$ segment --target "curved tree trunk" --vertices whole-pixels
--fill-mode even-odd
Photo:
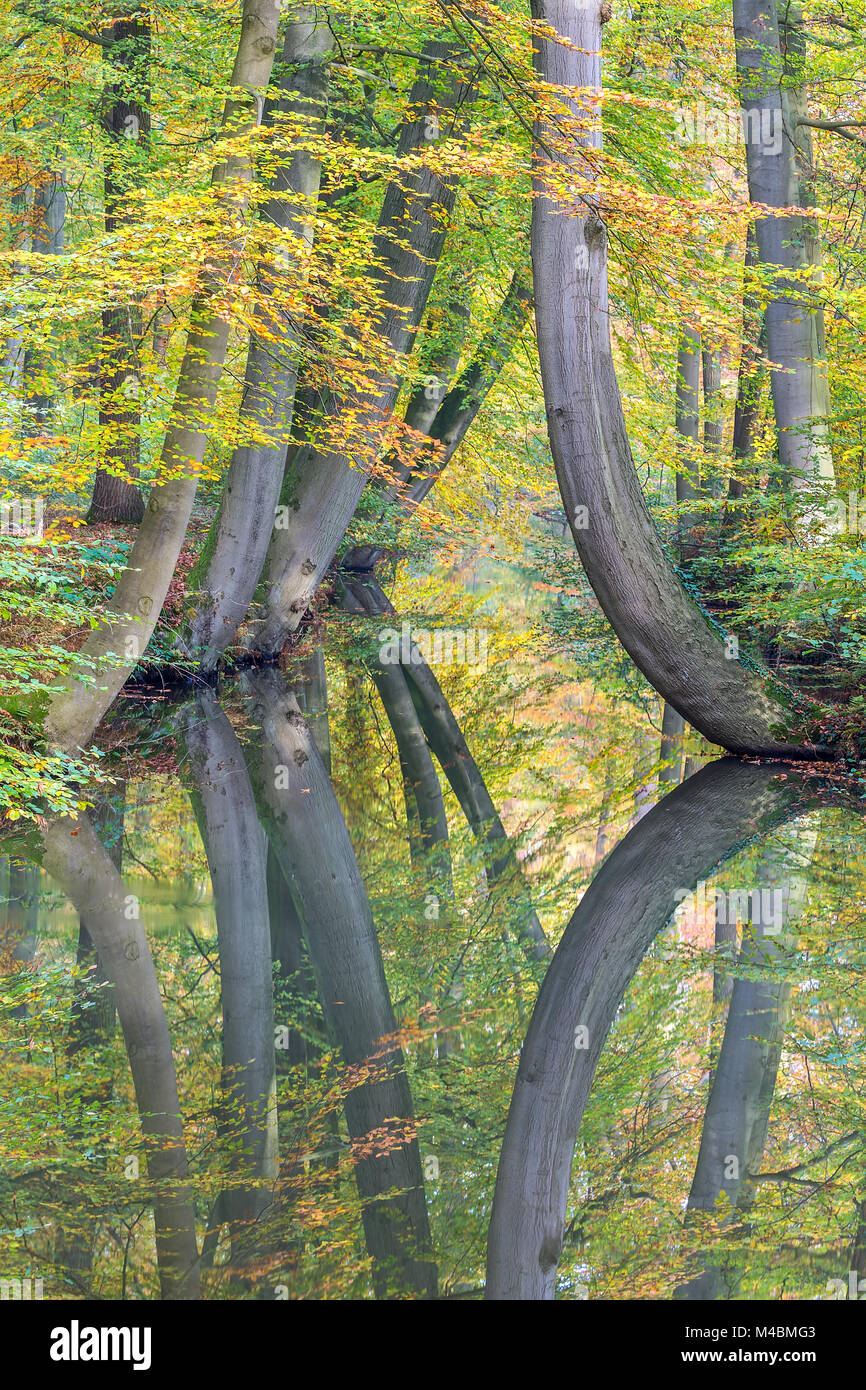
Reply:
[[[487,1298],[552,1300],[562,1244],[575,1141],[607,1034],[629,983],[654,938],[670,918],[685,889],[712,873],[721,860],[788,815],[797,790],[795,775],[780,779],[777,768],[727,759],[711,764],[670,793],[638,823],[607,857],[571,919],[545,976],[522,1050],[499,1163],[488,1242]]]
[[[532,229],[532,246],[539,354],[551,447],[563,499],[583,566],[608,620],[634,662],[666,700],[708,739],[734,752],[760,752],[783,756],[815,756],[816,746],[800,731],[787,733],[791,712],[769,698],[746,668],[726,658],[724,646],[686,592],[668,562],[648,510],[632,460],[611,351],[608,316],[606,230],[593,204],[600,133],[563,148],[563,139],[551,121],[538,130]],[[535,60],[539,77],[562,87],[601,92],[601,5],[577,9],[565,0],[533,0],[533,18],[571,40],[570,48],[539,36]],[[549,162],[544,151],[559,144],[559,152]],[[562,194],[563,181],[569,180],[574,194]],[[585,112],[570,108],[572,117],[585,121]]]
[[[190,330],[176,390],[171,422],[163,445],[161,465],[185,475],[154,486],[129,559],[100,622],[72,662],[71,670],[46,709],[45,732],[50,742],[68,750],[85,746],[148,644],[162,608],[185,536],[227,349],[229,324],[219,303],[220,293],[236,273],[242,246],[236,244],[231,262],[202,272],[192,311]],[[238,48],[231,76],[232,96],[225,105],[221,134],[236,138],[252,132],[269,81],[275,50],[281,0],[244,0]],[[248,154],[232,154],[214,170],[213,183],[228,228],[241,230],[253,171]]]

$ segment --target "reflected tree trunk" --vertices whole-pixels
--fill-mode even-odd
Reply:
[[[811,862],[817,835],[808,829],[792,837],[788,830],[768,841],[759,859],[732,988],[724,1036],[708,1099],[696,1169],[686,1212],[717,1212],[723,1199],[725,1224],[742,1223],[755,1197],[751,1178],[759,1172],[762,1163],[782,1047],[790,987],[781,974],[790,949],[790,933],[805,898],[805,881],[794,873]],[[676,1299],[704,1301],[735,1296],[743,1273],[743,1252],[724,1253],[707,1252],[702,1273],[676,1289]],[[730,907],[721,909],[726,918],[733,916]]]
[[[374,1282],[378,1295],[410,1289],[424,1297],[435,1297],[436,1284],[419,1149],[414,1133],[413,1108],[373,918],[346,826],[324,765],[295,698],[275,670],[246,673],[242,681],[249,693],[258,730],[250,769],[268,837],[285,876],[304,929],[328,1029],[349,1067],[350,1087],[344,1101],[346,1120],[356,1157],[356,1174],[367,1244],[374,1263]]]
[[[161,994],[146,935],[138,917],[129,915],[124,885],[88,818],[83,815],[75,821],[67,819],[48,824],[43,831],[43,867],[59,885],[84,920],[114,988],[115,1001],[129,1059],[145,1144],[148,1177],[152,1186],[161,1297],[166,1300],[187,1300],[199,1298],[199,1270],[194,1210],[171,1045]]]
[[[256,1256],[262,1238],[257,1227],[271,1205],[278,1168],[274,1016],[267,878],[267,840],[260,824],[242,750],[228,718],[210,694],[203,694],[181,715],[193,793],[193,803],[210,870],[218,934],[222,1019],[222,1098],[219,1109],[219,1132],[230,1156],[231,1179],[223,1197],[222,1214],[230,1229],[233,1268],[242,1268]]]
[[[557,1265],[561,1252],[575,1141],[604,1043],[628,984],[654,938],[670,918],[685,888],[692,890],[724,858],[791,813],[796,777],[779,778],[778,767],[723,760],[712,764],[671,792],[636,825],[606,858],[571,919],[545,976],[522,1050],[499,1163],[488,1243],[487,1298],[545,1300],[554,1298]]]

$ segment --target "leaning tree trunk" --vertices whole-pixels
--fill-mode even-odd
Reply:
[[[100,377],[100,424],[103,441],[103,466],[97,470],[88,518],[89,523],[109,522],[138,524],[144,516],[144,503],[139,487],[130,480],[138,475],[140,461],[141,387],[138,355],[142,329],[140,303],[135,294],[125,302],[111,303],[103,308]],[[141,160],[149,143],[150,125],[149,71],[151,47],[150,13],[146,6],[138,6],[111,21],[106,37],[106,56],[115,73],[104,95],[103,125],[107,138],[104,159],[104,220],[107,239],[130,221],[129,194],[142,180]]]
[[[237,446],[232,457],[220,506],[198,566],[190,575],[189,589],[201,589],[189,641],[190,650],[204,672],[212,671],[246,615],[267,554],[282,483],[287,441],[290,435],[297,378],[300,323],[277,306],[264,311],[266,334],[251,333],[240,422],[255,438]],[[327,90],[327,62],[333,40],[324,12],[303,5],[289,21],[282,53],[281,97],[265,107],[265,123],[277,113],[303,118],[311,136],[321,131]],[[321,161],[301,148],[277,170],[273,186],[274,197],[263,207],[262,218],[286,233],[291,244],[280,265],[260,272],[260,289],[263,294],[279,289],[279,273],[292,265],[297,275],[302,273],[298,246],[312,243],[315,207],[321,177]]]
[[[391,366],[392,357],[370,373],[371,383],[360,398],[346,396],[331,403],[331,428],[350,414],[355,416],[353,458],[340,445],[303,443],[295,450],[285,481],[287,525],[275,527],[268,555],[266,575],[267,615],[250,639],[253,649],[274,655],[299,624],[347,529],[383,443],[400,388],[400,373]],[[375,328],[391,354],[404,363],[411,350],[444,248],[458,180],[422,166],[393,179],[386,190],[374,243],[377,262],[370,274],[381,290],[383,308]],[[468,68],[464,45],[432,40],[426,44],[419,74],[411,91],[397,151],[398,158],[417,156],[432,139],[455,137],[465,122],[465,108],[474,95],[475,68]]]
[[[532,306],[532,295],[527,275],[519,271],[513,275],[507,292],[488,331],[484,334],[470,361],[441,401],[426,429],[427,439],[420,443],[410,469],[390,460],[393,470],[402,481],[394,484],[376,486],[376,499],[384,509],[398,498],[413,504],[422,501],[432,489],[458,449],[512,352],[530,317]],[[384,553],[382,546],[349,546],[341,558],[341,567],[346,570],[371,570]],[[421,410],[411,421],[407,410],[406,422],[421,431]]]
[[[161,611],[186,534],[228,344],[229,324],[221,297],[236,275],[243,250],[241,234],[253,172],[248,153],[234,152],[214,170],[213,185],[231,246],[220,265],[220,254],[201,272],[200,286],[194,300],[185,355],[180,370],[173,409],[160,460],[162,468],[180,471],[181,476],[153,487],[134,547],[99,624],[73,659],[70,672],[48,704],[44,730],[51,743],[70,750],[85,745],[148,644]],[[232,139],[234,150],[255,127],[260,104],[268,85],[275,51],[281,0],[244,0],[238,48],[230,80],[233,94],[224,108],[221,135]]]
[[[411,642],[406,666],[401,666],[425,737],[460,804],[471,830],[485,851],[484,865],[489,884],[501,891],[507,890],[513,901],[518,923],[516,935],[531,944],[533,958],[542,959],[550,954],[550,945],[536,914],[515,853],[480,771],[468,748],[459,725],[435,676],[415,644]],[[351,583],[351,592],[357,606],[371,616],[394,616],[393,607],[373,577]]]
[[[777,768],[727,759],[712,764],[671,792],[638,823],[607,857],[571,919],[545,976],[521,1053],[498,1169],[488,1243],[487,1298],[506,1300],[546,1300],[554,1298],[557,1265],[561,1254],[575,1141],[607,1034],[629,984],[653,939],[671,917],[684,888],[691,888],[714,871],[721,860],[789,814],[798,788],[796,776],[779,777]]]
[[[397,1030],[371,910],[347,829],[324,765],[295,699],[276,670],[246,674],[243,684],[252,692],[257,746],[250,754],[250,769],[268,838],[286,878],[304,928],[327,1027],[356,1078],[344,1101],[348,1131],[360,1150],[355,1169],[368,1248],[374,1260],[374,1281],[380,1294],[398,1288],[413,1290],[424,1297],[435,1297],[436,1284],[419,1149],[414,1133],[413,1106],[401,1051],[393,1040]],[[373,1138],[380,1146],[387,1134],[392,1141],[374,1157],[364,1153]]]
[[[583,566],[602,607],[624,648],[658,691],[703,735],[731,751],[814,757],[817,746],[799,730],[788,733],[792,713],[768,697],[754,676],[735,660],[726,660],[725,647],[688,595],[667,560],[643,495],[630,452],[610,344],[607,278],[607,239],[597,189],[600,131],[566,140],[561,133],[571,121],[586,122],[586,112],[564,100],[560,121],[541,120],[537,132],[532,241],[538,344],[550,442],[564,504]],[[565,0],[533,0],[533,17],[569,40],[569,47],[539,35],[535,59],[539,78],[560,88],[601,92],[601,4],[578,9]]]

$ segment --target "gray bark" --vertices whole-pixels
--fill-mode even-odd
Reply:
[[[137,475],[139,466],[141,423],[138,342],[142,334],[140,300],[134,295],[125,303],[112,303],[103,307],[100,377],[100,423],[108,442],[103,451],[104,466],[97,470],[87,522],[139,523],[144,516],[144,501],[139,487],[128,479]],[[102,124],[107,137],[104,158],[104,218],[107,237],[130,219],[129,192],[142,181],[138,153],[150,140],[150,110],[149,72],[151,49],[151,27],[148,7],[139,5],[111,20],[105,33],[106,57],[114,72],[104,94]],[[107,469],[118,466],[127,476],[116,476]]]
[[[180,471],[183,476],[154,486],[127,565],[97,627],[82,646],[58,692],[50,699],[45,720],[45,732],[49,742],[68,750],[86,746],[101,719],[146,648],[158,620],[185,537],[227,349],[229,326],[220,309],[218,295],[234,264],[202,272],[192,310],[190,331],[176,390],[171,422],[162,448],[161,466]],[[244,0],[238,48],[231,76],[232,96],[225,105],[221,134],[240,137],[256,125],[260,100],[268,86],[275,50],[281,0]],[[233,153],[215,168],[212,183],[229,225],[241,231],[252,173],[249,156]],[[233,255],[243,253],[239,243]]]
[[[254,442],[237,445],[231,461],[219,510],[206,546],[202,563],[190,577],[190,588],[201,588],[188,646],[204,672],[211,672],[247,614],[274,530],[275,512],[283,480],[283,468],[292,419],[297,376],[300,324],[278,309],[266,311],[267,337],[251,332],[239,424],[257,436]],[[293,14],[287,26],[282,56],[284,70],[280,97],[265,107],[265,123],[277,113],[303,117],[312,134],[322,128],[327,89],[327,62],[333,40],[323,11],[304,5]],[[301,149],[277,170],[273,185],[274,197],[263,207],[262,218],[286,232],[293,244],[286,256],[299,274],[298,245],[312,242],[314,212],[321,177],[321,162]],[[264,293],[277,285],[277,267],[260,271],[260,290]]]
[[[759,1172],[762,1163],[781,1052],[790,986],[778,973],[785,963],[790,928],[802,904],[805,884],[792,876],[792,853],[780,855],[778,846],[770,843],[760,858],[755,875],[755,885],[782,896],[769,933],[759,919],[745,924],[737,966],[750,977],[734,979],[725,1032],[708,1099],[696,1169],[686,1211],[717,1212],[720,1195],[728,1201],[728,1223],[747,1211],[755,1195],[750,1178]],[[702,1272],[676,1290],[675,1299],[704,1301],[734,1295],[742,1274],[742,1258],[707,1253]],[[804,836],[807,865],[815,842],[814,832]]]
[[[295,699],[275,670],[246,674],[242,683],[251,692],[255,721],[262,732],[252,756],[251,773],[269,840],[287,881],[305,932],[328,1029],[350,1067],[372,1068],[369,1080],[360,1071],[357,1083],[345,1096],[345,1114],[350,1135],[355,1142],[380,1130],[413,1129],[412,1100],[400,1050],[393,1042],[396,1026],[372,914],[346,826],[322,760]],[[430,1256],[430,1237],[417,1139],[411,1138],[380,1155],[360,1157],[355,1168],[367,1242],[374,1263],[374,1280],[380,1293],[409,1288],[425,1297],[436,1296],[436,1271]]]
[[[222,1017],[222,1070],[221,1137],[231,1154],[236,1179],[223,1196],[223,1214],[230,1227],[233,1265],[247,1263],[256,1251],[256,1225],[271,1205],[278,1167],[274,1018],[270,928],[266,869],[267,840],[259,821],[243,753],[228,718],[210,694],[201,694],[182,717],[195,810],[211,876],[218,937]]]
[[[267,562],[267,615],[250,640],[254,650],[275,655],[300,622],[345,533],[380,450],[400,390],[400,370],[382,366],[371,373],[373,383],[360,399],[349,397],[332,401],[331,416],[356,413],[357,444],[350,459],[342,448],[304,443],[294,453],[284,492],[289,524],[273,531]],[[458,182],[422,167],[393,179],[386,190],[374,244],[377,261],[373,276],[382,293],[383,307],[375,330],[400,362],[409,355],[444,247]],[[409,111],[400,135],[398,158],[422,151],[432,132],[453,138],[464,123],[463,109],[473,97],[473,78],[467,76],[463,46],[432,40],[425,45],[421,69],[410,94]]]
[[[429,441],[420,446],[412,462],[412,469],[391,463],[402,482],[376,487],[383,508],[400,497],[405,503],[416,504],[427,496],[461,444],[529,319],[532,306],[532,293],[523,274],[516,271],[491,327],[481,340],[471,360],[442,400],[427,430]],[[346,570],[371,570],[384,553],[380,546],[350,546],[341,558],[341,567]]]
[[[558,180],[568,175],[585,189],[579,208],[563,208],[550,193],[544,149],[563,139],[548,121],[538,130],[532,236],[538,343],[550,442],[563,499],[580,557],[600,604],[625,649],[661,695],[707,738],[731,751],[814,756],[815,748],[800,732],[786,733],[791,714],[772,701],[745,667],[725,657],[724,648],[675,575],[663,551],[636,474],[627,437],[610,344],[605,228],[598,211],[594,180],[578,143],[557,154],[552,162]],[[600,90],[601,6],[577,10],[564,0],[534,0],[533,17],[571,40],[572,48],[540,37],[535,57],[538,76],[561,87]],[[597,133],[584,140],[595,152],[601,140]]]
[[[87,816],[50,823],[43,829],[43,864],[84,919],[111,981],[129,1060],[146,1149],[148,1176],[154,1188],[154,1214],[161,1295],[164,1300],[186,1300],[199,1298],[199,1273],[194,1211],[172,1053],[163,1002],[146,935],[140,920],[127,918],[125,887],[105,848],[101,845]]]
[[[652,941],[671,916],[684,890],[712,873],[722,859],[787,815],[796,778],[777,779],[778,768],[724,759],[709,766],[670,793],[609,853],[572,917],[543,981],[521,1054],[498,1169],[488,1243],[487,1298],[552,1300],[563,1237],[574,1145],[604,1043],[628,985]],[[586,1028],[586,1047],[578,1047],[577,1027]]]

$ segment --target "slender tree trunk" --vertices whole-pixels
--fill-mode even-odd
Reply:
[[[49,742],[67,749],[85,746],[129,674],[145,650],[158,620],[186,533],[227,349],[229,326],[219,295],[236,276],[243,246],[237,241],[223,266],[202,271],[193,306],[189,336],[177,386],[173,410],[160,461],[162,467],[180,470],[182,476],[153,486],[133,550],[98,626],[84,643],[58,693],[50,699],[44,726]],[[232,97],[226,102],[221,133],[237,141],[254,130],[274,58],[281,0],[244,0],[238,48],[231,76]],[[239,236],[253,170],[247,153],[233,153],[213,171],[213,186],[229,232]]]
[[[103,440],[103,465],[97,472],[87,521],[138,524],[144,516],[144,502],[139,487],[129,479],[137,477],[140,463],[141,399],[139,344],[143,333],[139,299],[134,296],[125,303],[111,303],[102,310],[102,356],[100,372],[100,423]],[[104,158],[104,219],[107,239],[130,220],[129,194],[141,182],[143,153],[150,143],[149,76],[151,48],[150,12],[146,5],[140,5],[112,20],[106,33],[108,61],[114,73],[105,93],[102,123],[107,139]]]
[[[758,217],[755,223],[760,263],[774,275],[765,315],[768,355],[772,363],[771,384],[780,463],[784,479],[795,491],[814,484],[831,487],[835,478],[828,437],[828,399],[824,353],[822,311],[810,302],[806,273],[810,265],[805,219],[796,214]],[[797,124],[806,98],[792,86],[781,49],[776,0],[732,0],[740,96],[745,128],[749,195],[751,202],[775,209],[792,208],[802,204],[798,150],[803,141]],[[791,6],[801,23],[801,6]]]
[[[233,454],[220,507],[201,560],[190,577],[189,588],[201,590],[188,646],[205,673],[212,670],[247,614],[272,536],[292,421],[297,379],[300,323],[275,306],[265,313],[266,334],[251,333],[239,425],[254,434],[254,441],[238,445]],[[266,124],[276,112],[302,118],[312,135],[322,130],[327,92],[327,62],[333,42],[325,11],[304,5],[289,20],[282,53],[282,94],[264,110]],[[260,291],[264,294],[279,289],[280,273],[291,267],[297,277],[302,272],[298,247],[313,240],[314,216],[321,175],[321,161],[301,148],[277,170],[273,186],[274,196],[263,210],[263,219],[286,232],[292,248],[285,252],[285,263],[260,271]]]
[[[65,171],[60,161],[56,170],[41,173],[35,186],[30,212],[32,220],[32,252],[46,257],[46,266],[51,259],[61,255],[64,248],[67,199]],[[25,436],[38,436],[51,427],[55,409],[54,392],[49,380],[55,367],[53,343],[47,346],[29,346],[25,349],[22,370],[23,402],[23,432]],[[46,268],[46,275],[54,274]]]
[[[471,360],[439,405],[427,431],[429,441],[420,446],[409,468],[400,466],[394,458],[390,461],[394,470],[403,479],[399,484],[373,485],[383,509],[399,497],[412,504],[422,501],[433,487],[461,444],[529,320],[532,304],[531,290],[523,273],[516,271],[491,327],[483,337]],[[341,566],[344,570],[370,571],[385,552],[380,546],[350,546],[342,557]]]
[[[664,554],[637,477],[628,442],[610,345],[605,228],[599,210],[595,176],[601,135],[594,133],[562,148],[561,127],[548,120],[538,130],[532,239],[538,344],[551,447],[564,502],[580,557],[600,604],[625,649],[661,695],[707,738],[731,751],[814,756],[815,746],[799,732],[786,733],[792,715],[767,696],[753,675],[735,661],[726,659],[724,646],[685,591]],[[601,5],[577,9],[564,0],[533,0],[533,17],[570,40],[570,47],[539,37],[534,62],[540,79],[567,88],[601,93]],[[581,193],[581,202],[565,205],[560,191],[564,177]],[[572,116],[585,125],[586,110],[569,107]]]
[[[757,242],[754,224],[750,223],[747,235],[744,271],[742,345],[738,374],[733,433],[733,448],[734,464],[729,485],[729,498],[736,499],[743,495],[746,469],[754,444],[766,371],[765,363],[766,339],[763,311],[751,280],[758,263]],[[729,520],[735,515],[733,511],[727,514]]]
[[[194,788],[193,801],[211,876],[218,936],[222,1017],[222,1071],[221,1138],[228,1148],[237,1179],[224,1194],[223,1217],[228,1222],[232,1241],[232,1265],[241,1267],[255,1257],[262,1239],[256,1227],[272,1204],[278,1165],[273,984],[267,880],[267,840],[258,817],[243,753],[229,719],[210,694],[202,694],[183,714],[184,737],[189,756],[188,765]]]
[[[762,905],[755,920],[755,896],[751,896],[750,920],[745,924],[737,968],[748,973],[733,982],[724,1036],[707,1103],[699,1155],[686,1210],[714,1212],[723,1193],[729,1204],[728,1222],[746,1213],[755,1195],[750,1179],[760,1171],[781,1054],[790,985],[777,974],[785,962],[791,927],[800,910],[805,893],[805,881],[792,875],[792,853],[780,854],[778,843],[771,843],[760,857],[754,880]],[[676,1299],[705,1300],[734,1296],[742,1275],[741,1255],[725,1256],[705,1255],[703,1272],[676,1290]],[[798,834],[797,859],[808,866],[815,848],[815,831]],[[775,895],[768,923],[762,920],[766,899]]]
[[[335,424],[349,412],[354,414],[357,444],[351,459],[342,447],[304,443],[295,452],[284,490],[289,523],[274,530],[267,561],[267,616],[250,640],[254,650],[275,655],[298,625],[344,535],[383,443],[400,387],[399,371],[384,367],[372,373],[372,385],[360,399],[347,397],[332,402],[331,413]],[[381,289],[384,307],[376,330],[401,363],[411,350],[443,251],[458,181],[422,167],[393,180],[387,187],[374,244],[377,262],[373,277]],[[464,46],[432,40],[426,44],[419,74],[412,89],[397,151],[400,159],[419,152],[433,139],[455,137],[465,122],[464,108],[474,96],[474,70],[469,77]]]
[[[85,814],[76,821],[65,819],[48,824],[43,831],[43,864],[84,919],[109,977],[113,982],[117,1010],[127,1049],[146,1150],[148,1176],[154,1187],[154,1214],[161,1295],[164,1300],[186,1300],[199,1298],[199,1276],[194,1213],[172,1051],[161,994],[145,931],[137,916],[129,916],[124,884]]]
[[[471,830],[485,849],[485,867],[489,884],[511,894],[518,918],[517,937],[532,943],[532,957],[540,960],[549,954],[550,946],[536,914],[514,851],[479,769],[469,750],[456,719],[435,677],[416,646],[411,644],[409,664],[401,666],[425,737],[460,804]],[[354,600],[372,616],[393,616],[394,609],[374,578],[352,585]]]

